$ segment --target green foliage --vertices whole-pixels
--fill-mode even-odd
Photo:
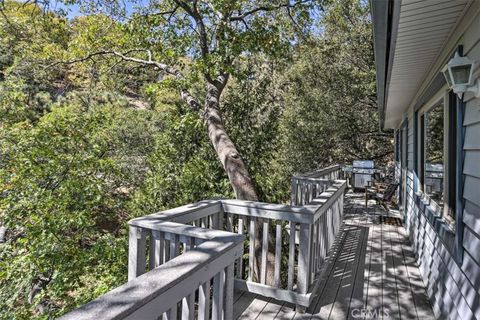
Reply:
[[[339,0],[326,7],[324,18],[321,22],[323,33],[316,41],[300,46],[296,52],[296,57],[287,74],[288,87],[286,97],[286,106],[282,123],[283,151],[285,167],[289,173],[307,171],[334,163],[349,163],[358,158],[374,159],[378,163],[386,163],[391,156],[392,148],[390,141],[392,133],[384,133],[379,130],[375,91],[375,75],[371,23],[367,4],[354,0]]]
[[[43,67],[61,57],[68,38],[68,34],[65,20],[52,14],[42,15],[39,9],[34,5],[23,5],[19,3],[9,1],[2,6],[3,18],[0,19],[0,120],[2,124],[28,119],[34,121],[46,111],[46,107],[53,96],[64,90],[63,78],[65,74],[54,68],[47,70]]]
[[[109,153],[109,131],[115,132],[112,121],[114,116],[109,106],[97,111],[88,111],[75,104],[53,106],[51,112],[41,118],[36,126],[21,122],[2,132],[1,141],[2,165],[0,173],[2,178],[1,193],[2,219],[13,235],[20,238],[2,247],[1,285],[12,290],[2,290],[2,310],[8,310],[18,304],[24,304],[31,285],[40,277],[48,278],[48,289],[35,297],[37,302],[47,299],[50,306],[55,309],[71,308],[78,298],[75,292],[103,281],[103,274],[121,276],[124,271],[120,264],[125,250],[125,242],[115,238],[115,234],[121,235],[125,230],[120,220],[126,216],[117,195],[113,194],[120,172],[118,165]],[[94,283],[84,283],[80,278],[87,270],[92,271]]]

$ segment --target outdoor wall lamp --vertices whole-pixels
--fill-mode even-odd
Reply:
[[[474,64],[471,60],[464,56],[462,57],[457,51],[455,55],[447,64],[442,70],[444,76],[450,89],[454,89],[453,90],[455,94],[459,95],[466,92],[472,92],[478,99],[480,96],[480,83],[478,79],[472,84],[472,78],[473,74]]]

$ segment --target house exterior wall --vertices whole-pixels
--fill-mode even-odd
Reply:
[[[415,166],[419,158],[418,127],[413,104],[404,115],[404,122],[395,130],[402,130],[402,126],[406,123],[408,132],[407,163],[406,176],[402,182],[406,189],[406,194],[404,211],[405,217],[405,226],[411,240],[425,285],[436,317],[440,319],[475,319],[480,320],[480,99],[474,98],[473,94],[465,94],[464,101],[465,106],[463,123],[464,139],[463,149],[464,153],[463,170],[463,213],[457,213],[457,223],[463,232],[452,232],[443,220],[435,215],[430,207],[423,202],[420,194],[416,192],[416,186],[419,182]],[[480,78],[480,15],[477,10],[476,16],[458,37],[449,41],[455,45],[463,45],[465,55],[477,62],[474,74],[475,78]],[[400,165],[397,161],[396,166],[397,178]],[[444,87],[441,91],[446,92],[448,88]],[[440,72],[438,68],[431,74]],[[460,239],[459,246],[455,244]]]

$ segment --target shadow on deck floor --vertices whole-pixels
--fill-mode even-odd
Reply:
[[[425,292],[425,288],[420,276],[418,267],[400,216],[393,212],[387,212],[372,200],[366,209],[363,194],[348,192],[345,201],[345,219],[342,231],[337,238],[322,275],[321,284],[311,304],[305,314],[295,312],[294,305],[249,293],[235,293],[234,318],[239,319],[408,319],[434,319],[433,312]]]

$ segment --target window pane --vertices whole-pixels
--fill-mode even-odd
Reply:
[[[437,204],[440,209],[438,212],[442,212],[444,203],[443,176],[444,178],[444,106],[442,102],[428,111],[425,116],[425,175],[424,179],[425,188],[424,192]]]

